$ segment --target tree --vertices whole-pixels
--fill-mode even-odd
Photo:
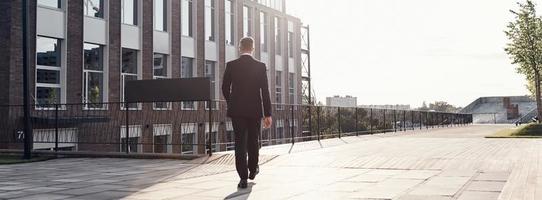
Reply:
[[[462,109],[460,108],[462,107],[456,107],[444,101],[437,101],[434,103],[430,103],[429,106],[429,110],[432,110],[440,112],[457,112]]]
[[[421,111],[426,111],[430,110],[425,101],[423,101],[423,103],[421,107],[419,108],[417,109]]]
[[[517,66],[517,72],[526,76],[527,81],[529,82],[528,86],[534,86],[534,95],[536,100],[538,116],[542,116],[542,106],[540,77],[540,73],[542,69],[542,20],[536,13],[536,5],[530,0],[526,0],[526,3],[518,3],[519,7],[518,11],[510,11],[514,16],[514,21],[510,22],[505,33],[510,42],[506,44],[505,52],[510,56],[513,64]]]

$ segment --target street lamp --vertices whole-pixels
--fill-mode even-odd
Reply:
[[[23,159],[32,159],[32,152],[31,154],[32,149],[33,137],[30,120],[30,107],[29,96],[28,59],[28,0],[22,0],[22,20],[23,25],[22,30],[23,46],[22,51],[23,49],[23,84],[24,118],[24,152]]]

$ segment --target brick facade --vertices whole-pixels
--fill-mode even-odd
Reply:
[[[75,116],[108,116],[109,124],[101,126],[98,134],[96,125],[78,124],[79,150],[106,151],[119,151],[121,137],[118,133],[125,122],[124,112],[120,109],[121,93],[121,61],[122,43],[121,2],[116,0],[105,1],[105,21],[107,26],[105,51],[107,66],[107,102],[116,102],[107,106],[107,111],[86,111],[80,106],[67,106],[65,110],[60,111],[60,117],[69,118]],[[0,91],[5,91],[0,97],[0,104],[22,104],[22,71],[21,0],[0,1],[0,36],[3,40],[0,45]],[[271,99],[275,102],[275,57],[274,16],[279,16],[283,20],[281,24],[283,80],[282,95],[285,97],[283,103],[289,103],[288,68],[288,50],[287,39],[288,21],[294,22],[296,27],[296,45],[295,49],[300,49],[299,19],[249,0],[236,0],[234,11],[236,15],[236,41],[243,37],[243,4],[253,8],[252,25],[256,48],[256,58],[260,57],[260,11],[267,12],[269,31],[269,78]],[[67,76],[65,82],[66,104],[82,104],[83,80],[83,53],[85,16],[83,12],[83,0],[63,0],[63,9],[66,15],[65,34],[65,52],[66,60],[65,67]],[[140,46],[141,78],[146,79],[153,79],[154,29],[153,0],[139,0],[140,10],[139,22],[141,47]],[[142,125],[141,135],[142,152],[152,153],[154,140],[153,124],[173,120],[171,115],[179,115],[180,104],[172,103],[172,111],[154,111],[152,104],[143,104],[141,111],[130,111],[131,125]],[[179,79],[181,62],[181,0],[170,0],[169,5],[168,32],[170,45],[169,60],[171,71],[170,77]],[[204,77],[206,56],[205,23],[205,8],[204,1],[194,0],[194,61],[197,71],[197,76]],[[216,0],[215,6],[217,34],[217,58],[216,68],[219,81],[223,75],[226,61],[224,8],[225,0]],[[37,8],[36,1],[29,1],[31,5],[29,11],[30,20],[28,36],[29,40],[29,68],[31,96],[35,96],[36,24],[36,16]],[[205,128],[207,117],[203,103],[198,103],[198,111],[182,111],[187,115],[192,114],[198,123],[197,142],[206,141]],[[226,140],[226,124],[224,120],[225,111],[217,111],[213,120],[219,124],[219,140]],[[297,98],[301,103],[301,59],[299,50],[296,54]],[[172,122],[172,143],[181,143],[180,123]],[[9,114],[7,110],[0,108],[0,115],[18,119],[21,112]],[[51,116],[53,111],[41,111],[32,109],[34,113],[45,113],[44,116]],[[47,129],[52,125],[42,124],[33,127]],[[173,146],[173,153],[181,152],[180,146]],[[198,153],[205,153],[204,148],[199,148]],[[112,143],[99,145],[95,143]],[[220,80],[216,86],[220,88]],[[95,139],[99,136],[104,140]],[[222,94],[218,96],[223,100]]]

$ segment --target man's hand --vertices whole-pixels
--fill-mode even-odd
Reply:
[[[272,121],[273,123],[272,117],[265,117],[264,120],[264,128],[270,128],[272,125]]]

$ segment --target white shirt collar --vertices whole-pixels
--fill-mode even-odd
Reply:
[[[245,55],[252,56],[252,54],[250,53],[242,53],[241,56]]]

